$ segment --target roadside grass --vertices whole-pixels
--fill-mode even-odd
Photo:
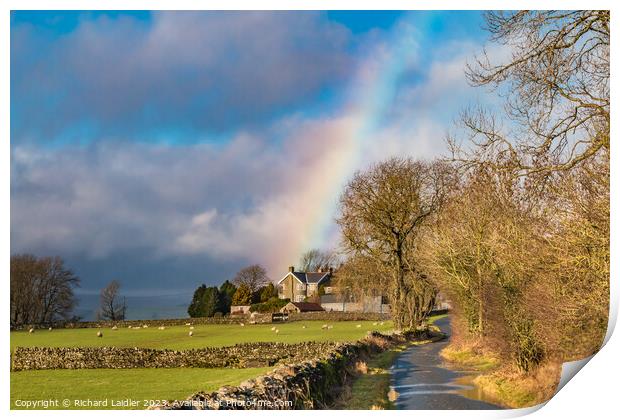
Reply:
[[[354,410],[383,409],[388,410],[395,409],[395,404],[388,396],[390,389],[390,369],[398,355],[410,346],[418,346],[431,342],[432,340],[419,341],[411,342],[406,345],[398,346],[374,356],[365,364],[366,370],[362,371],[360,376],[353,381],[349,389],[338,404],[338,408]],[[427,322],[429,326],[434,327],[434,322],[447,316],[446,314],[433,316],[428,318]],[[439,329],[435,327],[435,332]]]
[[[532,372],[525,374],[513,370],[507,369],[499,370],[492,373],[476,377],[473,381],[476,386],[490,399],[500,404],[510,408],[520,408],[533,406],[544,402],[552,398],[557,388],[561,372],[561,365],[558,363],[548,363],[539,367]]]
[[[388,394],[390,385],[390,368],[395,360],[401,352],[405,350],[407,346],[403,345],[377,355],[366,363],[367,368],[365,372],[353,381],[349,391],[338,407],[343,409],[354,410],[383,409],[395,409],[394,403],[388,398]]]
[[[481,372],[489,371],[498,367],[500,363],[500,360],[498,356],[492,353],[482,352],[470,347],[450,345],[441,351],[440,355],[449,362],[474,369]]]
[[[225,385],[237,385],[246,380],[268,372],[272,367],[236,369],[227,368],[221,369],[180,368],[162,369],[94,369],[72,370],[47,370],[10,372],[10,389],[11,409],[21,409],[16,404],[16,400],[27,401],[58,400],[61,407],[49,407],[63,410],[62,401],[67,398],[70,402],[69,409],[144,409],[157,400],[184,399],[199,391],[214,391]],[[75,405],[75,400],[107,401],[107,405],[100,407],[80,407]],[[138,406],[128,407],[112,407],[112,401],[130,399],[138,402]]]
[[[218,347],[250,342],[276,342],[293,343],[307,341],[333,341],[342,342],[355,341],[362,338],[370,331],[388,332],[393,329],[392,321],[385,321],[383,326],[380,322],[370,321],[296,321],[291,323],[244,325],[194,325],[193,336],[189,336],[190,326],[175,326],[160,330],[154,327],[136,329],[122,328],[115,330],[108,328],[55,329],[50,331],[44,329],[38,330],[31,334],[26,331],[11,331],[10,336],[11,351],[16,347],[95,347],[108,346],[182,350],[191,348]],[[333,325],[332,329],[321,329],[323,324]],[[97,331],[102,331],[103,338],[96,337]],[[279,329],[277,334],[271,329],[274,325]]]

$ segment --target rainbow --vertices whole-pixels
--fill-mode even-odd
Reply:
[[[304,251],[311,248],[319,248],[332,249],[337,247],[338,236],[334,224],[334,218],[337,213],[338,198],[342,190],[355,171],[367,165],[366,155],[375,140],[377,131],[382,128],[387,114],[390,111],[396,95],[399,81],[412,59],[416,60],[421,31],[419,22],[413,22],[412,16],[406,16],[392,30],[389,44],[380,46],[367,58],[350,86],[347,104],[335,120],[329,144],[331,151],[323,160],[321,169],[325,175],[304,186],[304,195],[323,204],[313,207],[313,211],[300,215],[298,242],[284,250],[283,254],[273,259],[279,267],[284,267],[297,260]],[[432,17],[427,18],[424,23],[429,25]]]

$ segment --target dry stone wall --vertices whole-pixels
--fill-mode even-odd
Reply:
[[[311,312],[293,313],[289,314],[289,321],[299,321],[303,320],[307,321],[316,320],[341,321],[383,321],[391,319],[389,314],[354,312],[349,312],[325,311],[323,312]]]
[[[331,342],[307,342],[291,344],[283,343],[260,342],[240,344],[233,346],[194,349],[177,351],[141,348],[101,347],[77,348],[27,348],[17,347],[11,356],[11,367],[12,371],[49,369],[148,368],[171,368],[180,367],[213,368],[229,367],[234,368],[273,366],[279,363],[290,363],[303,361],[311,357],[318,357],[332,351],[338,344]]]

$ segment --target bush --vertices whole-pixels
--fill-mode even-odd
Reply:
[[[277,312],[291,300],[287,299],[280,299],[276,297],[271,297],[268,301],[254,304],[250,306],[250,311],[253,312],[265,313],[270,312]]]

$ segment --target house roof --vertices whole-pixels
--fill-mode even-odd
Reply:
[[[282,282],[289,274],[291,274],[298,279],[301,283],[306,284],[317,284],[321,282],[330,278],[330,272],[307,272],[293,271],[295,272],[290,272],[285,275],[278,283]]]
[[[291,304],[292,304],[298,308],[302,312],[320,311],[324,311],[320,304],[316,303],[308,302],[291,302]]]

